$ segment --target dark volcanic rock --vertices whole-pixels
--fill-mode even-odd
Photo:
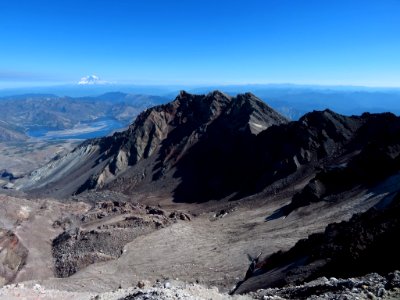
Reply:
[[[345,117],[328,110],[319,112],[315,111],[305,115],[299,121],[271,128],[258,135],[256,148],[260,151],[254,170],[258,173],[257,189],[261,190],[272,183],[281,180],[281,186],[291,182],[293,178],[308,170],[333,169],[346,166],[355,155],[360,154],[351,163],[350,167],[356,175],[361,174],[365,177],[364,169],[369,168],[369,175],[376,166],[386,174],[390,173],[385,169],[388,161],[385,156],[385,152],[393,159],[397,156],[400,143],[400,119],[391,113],[379,114],[364,114],[360,116]],[[381,166],[381,162],[386,162],[385,166]],[[360,181],[366,179],[361,177]]]
[[[368,120],[361,117],[345,117],[328,110],[324,111],[315,111],[304,116],[298,121],[293,122],[284,125],[273,127],[261,133],[257,138],[256,149],[258,149],[257,158],[254,165],[253,172],[255,179],[253,188],[258,191],[275,182],[280,181],[275,187],[286,186],[304,173],[310,170],[314,171],[318,167],[335,158],[345,153],[346,147],[353,139],[358,129]]]
[[[321,165],[320,170],[302,191],[295,195],[290,204],[282,207],[266,220],[272,219],[276,216],[288,215],[297,208],[321,201],[337,201],[348,196],[348,192],[355,187],[361,187],[370,188],[374,185],[400,171],[400,119],[390,114],[373,115],[365,114],[359,119],[363,123],[358,130],[353,133],[353,137],[348,144],[344,144],[339,141],[334,142],[337,148],[341,147],[345,150],[342,154],[351,153],[348,157],[341,158]]]
[[[208,125],[195,144],[188,149],[185,154],[175,166],[174,177],[182,179],[174,191],[174,197],[176,201],[190,202],[224,198],[245,188],[252,177],[252,162],[254,161],[256,134],[260,131],[253,128],[264,129],[269,128],[273,125],[286,124],[286,120],[251,94],[245,94],[233,99],[231,105],[214,121]]]
[[[16,177],[11,173],[4,169],[2,170],[0,170],[0,178],[5,178],[11,181],[19,178],[17,177]]]
[[[250,294],[257,299],[264,299],[268,300],[279,299],[344,299],[350,300],[365,299],[374,299],[377,297],[387,296],[387,299],[398,299],[400,293],[398,289],[400,286],[399,284],[393,285],[389,287],[388,285],[392,280],[391,278],[398,276],[399,272],[397,271],[384,276],[374,273],[372,273],[361,277],[342,279],[330,278],[322,277],[312,281],[301,285],[282,287],[284,288],[270,288],[265,290],[261,290]]]
[[[400,194],[397,194],[391,202],[376,206],[364,213],[354,216],[348,221],[328,225],[324,233],[311,234],[307,239],[301,240],[287,252],[278,252],[266,258],[260,267],[263,271],[258,275],[251,278],[241,286],[239,292],[243,292],[264,287],[282,286],[289,283],[296,284],[322,276],[333,276],[338,277],[356,276],[372,272],[389,272],[400,268],[400,245],[395,242],[400,233]],[[398,285],[398,275],[392,275],[391,280],[393,286]]]
[[[128,131],[111,137],[112,141],[105,139],[101,140],[102,152],[107,153],[119,153],[104,170],[102,174],[117,174],[144,159],[148,158],[154,154],[156,159],[151,171],[151,180],[155,181],[169,177],[182,178],[182,182],[174,192],[176,200],[189,201],[223,197],[233,192],[235,187],[240,181],[238,177],[241,171],[240,158],[247,156],[247,148],[249,144],[260,131],[274,125],[286,123],[286,119],[274,111],[252,94],[239,95],[234,99],[218,91],[205,95],[193,95],[183,92],[171,103],[153,108],[141,114]],[[101,174],[96,180],[90,180],[96,185],[101,184]],[[134,186],[125,187],[125,190],[132,190]],[[228,176],[234,170],[236,177]],[[137,181],[144,180],[145,175]]]

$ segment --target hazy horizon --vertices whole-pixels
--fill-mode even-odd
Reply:
[[[303,84],[305,85],[286,83],[280,84],[229,84],[191,85],[187,84],[175,85],[162,84],[158,85],[144,84],[106,84],[82,85],[74,84],[25,86],[6,88],[0,88],[0,98],[13,96],[49,94],[62,97],[64,96],[71,97],[89,97],[98,96],[109,93],[114,93],[118,92],[128,94],[137,94],[161,96],[174,96],[182,90],[197,94],[202,94],[217,90],[233,95],[240,93],[250,92],[257,95],[263,95],[266,93],[275,91],[282,94],[304,93],[313,92],[322,94],[327,93],[367,93],[372,94],[376,93],[383,94],[400,94],[400,87],[378,87],[343,85],[321,85]]]

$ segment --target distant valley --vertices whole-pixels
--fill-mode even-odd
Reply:
[[[14,96],[0,98],[0,103],[2,108],[0,112],[0,120],[9,127],[13,126],[20,129],[14,131],[32,137],[54,139],[82,139],[99,136],[103,136],[108,134],[114,130],[122,128],[131,123],[138,113],[149,107],[165,102],[167,99],[157,96],[139,95],[135,95],[120,93],[109,93],[94,97],[83,97],[79,98],[65,97],[60,97],[49,94],[37,94]],[[15,133],[15,138],[10,134],[8,139],[4,133],[0,137],[0,141],[13,140],[21,140],[23,138]]]
[[[0,170],[6,170],[15,174],[20,174],[31,171],[65,150],[69,150],[85,139],[104,136],[128,126],[140,112],[152,106],[165,102],[166,98],[158,96],[144,95],[135,95],[116,92],[90,97],[61,97],[50,94],[28,94],[13,96],[7,96],[0,98]]]
[[[251,92],[259,97],[280,113],[292,120],[296,120],[306,113],[315,110],[330,109],[338,113],[346,115],[359,115],[365,112],[377,113],[389,110],[391,113],[400,114],[400,88],[373,88],[353,86],[328,86],[284,84],[259,84],[237,85],[189,86],[126,85],[118,84],[96,85],[89,86],[69,85],[49,87],[21,88],[0,90],[0,99],[15,98],[11,95],[33,95],[37,94],[48,95],[67,95],[71,98],[80,100],[89,98],[93,100],[98,95],[110,95],[110,90],[118,91],[122,94],[131,95],[142,95],[146,97],[155,98],[157,104],[172,100],[183,88],[190,93],[199,94],[205,94],[215,90],[220,90],[232,96],[240,93]],[[117,93],[111,93],[120,98]]]

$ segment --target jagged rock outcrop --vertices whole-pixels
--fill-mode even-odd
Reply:
[[[371,152],[373,147],[380,144],[396,147],[400,141],[399,137],[400,119],[391,113],[381,114],[366,114],[348,117],[337,114],[329,110],[308,113],[297,121],[268,129],[257,136],[255,148],[259,151],[252,157],[256,157],[255,163],[252,167],[253,175],[249,187],[251,192],[260,191],[268,187],[272,191],[289,185],[307,174],[313,174],[317,171],[325,168],[330,169],[346,166],[352,160],[356,161],[355,155],[360,159],[366,155],[371,159],[358,164],[373,170],[372,163],[379,165],[376,157]],[[393,149],[388,151],[397,152]]]
[[[317,175],[299,192],[295,195],[290,203],[276,211],[269,219],[281,216],[286,216],[298,208],[321,201],[336,202],[347,197],[353,189],[362,187],[366,189],[370,189],[375,185],[400,171],[400,119],[392,114],[385,114],[375,115],[365,114],[357,119],[358,123],[358,127],[349,138],[342,137],[346,142],[335,141],[333,144],[336,152],[339,151],[340,155],[335,158],[333,153],[329,155],[334,157],[323,163],[319,163]],[[344,129],[340,132],[347,132]]]
[[[182,91],[178,97],[171,103],[150,109],[141,114],[128,130],[120,134],[116,134],[112,137],[103,139],[99,143],[102,152],[106,155],[113,154],[111,161],[96,178],[92,178],[89,187],[100,187],[107,183],[109,179],[125,171],[128,167],[136,164],[141,160],[148,158],[157,152],[158,156],[157,160],[158,164],[156,178],[169,170],[196,144],[206,139],[216,131],[226,134],[241,135],[257,134],[261,131],[271,126],[286,123],[286,119],[274,111],[254,95],[248,93],[235,97],[231,97],[218,91],[205,95],[192,95]]]

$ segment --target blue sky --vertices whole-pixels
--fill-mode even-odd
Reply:
[[[385,86],[400,86],[400,0],[346,0],[271,0],[219,1],[215,0],[131,1],[80,0],[56,1],[38,0],[34,1],[0,0],[0,87],[73,83],[78,82],[82,76],[94,74],[107,81],[121,83],[156,84],[220,84],[279,83]]]

